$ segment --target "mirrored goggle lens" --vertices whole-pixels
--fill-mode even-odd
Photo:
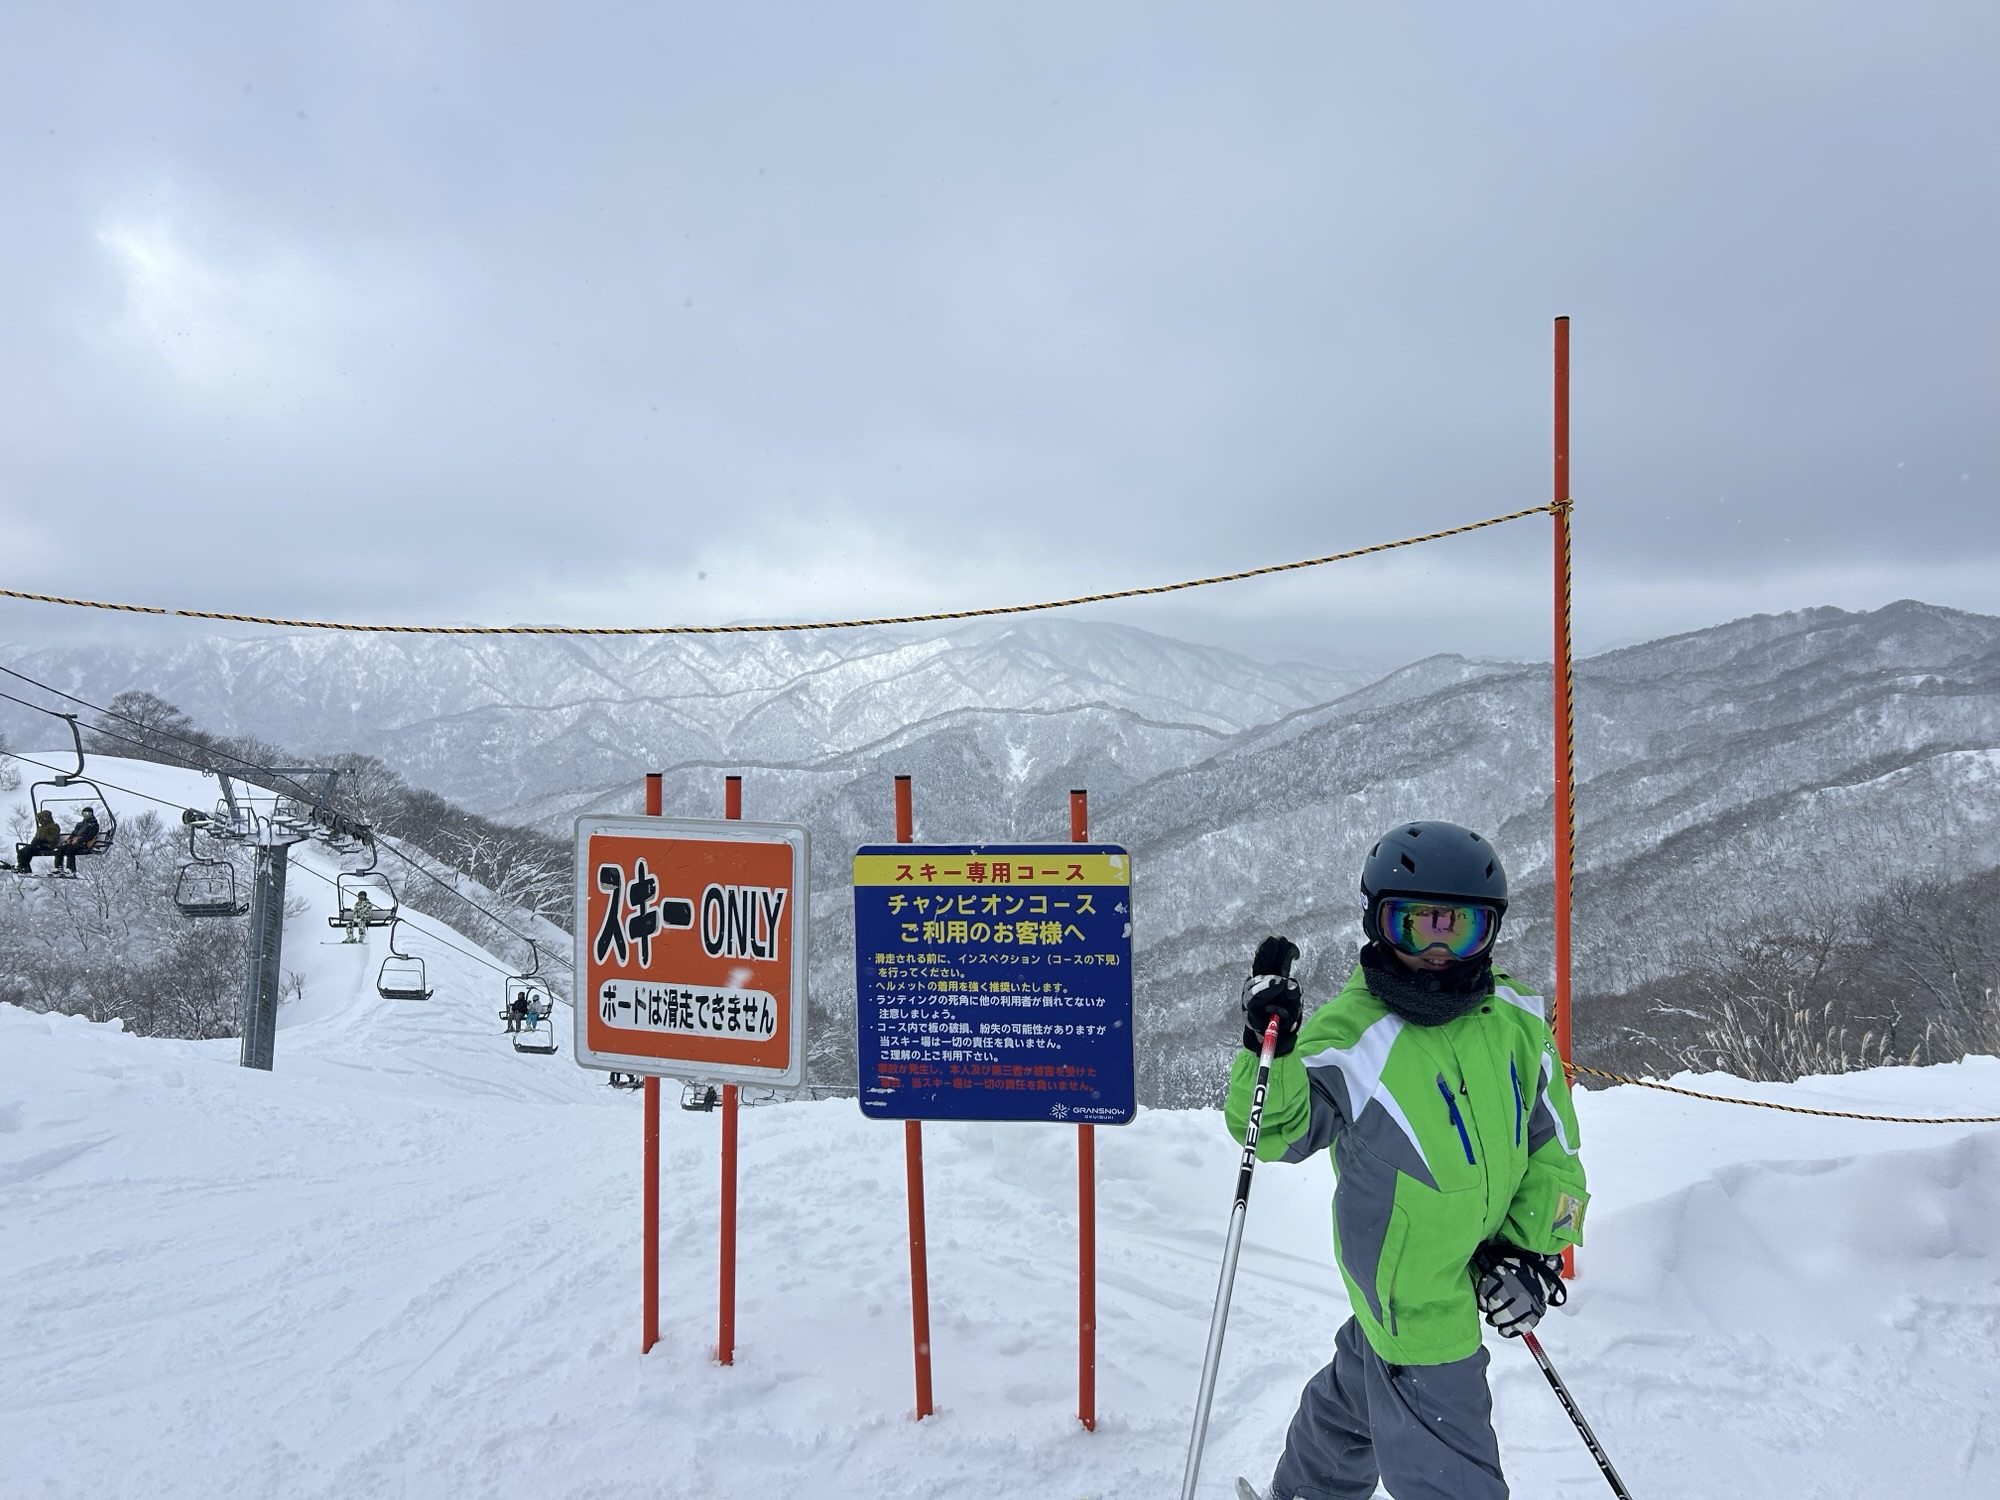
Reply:
[[[1440,946],[1456,959],[1468,958],[1482,951],[1492,941],[1499,919],[1492,907],[1471,904],[1445,903],[1390,897],[1382,903],[1379,920],[1384,937],[1400,950],[1415,955]]]

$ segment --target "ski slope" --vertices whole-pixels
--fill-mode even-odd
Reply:
[[[1144,1112],[1129,1129],[1099,1131],[1100,1431],[1075,1425],[1074,1133],[1056,1126],[935,1126],[926,1130],[937,1417],[912,1423],[901,1131],[862,1120],[851,1100],[773,1105],[744,1112],[737,1365],[715,1365],[717,1118],[665,1111],[661,1346],[638,1355],[640,1104],[558,1057],[517,1056],[498,1032],[499,977],[458,936],[413,918],[437,995],[426,1004],[381,1001],[372,988],[385,940],[344,948],[324,922],[329,888],[294,874],[314,910],[287,924],[285,966],[304,975],[305,996],[283,1010],[273,1073],[237,1069],[235,1044],[142,1040],[112,1026],[0,1008],[0,1494],[41,1497],[625,1497],[629,1496],[1158,1497],[1176,1493],[1237,1153],[1214,1112]],[[1595,1200],[1582,1278],[1543,1339],[1640,1500],[1733,1496],[1989,1497],[2000,1490],[2000,1128],[1861,1124],[1702,1103],[1616,1088],[1580,1100]],[[1324,1359],[1345,1306],[1329,1261],[1325,1158],[1259,1171],[1202,1494],[1224,1496],[1234,1473],[1268,1477],[1299,1385]],[[1493,1340],[1497,1422],[1516,1494],[1596,1497],[1604,1485],[1524,1351]],[[2000,1113],[2000,1061],[1977,1058],[1948,1068],[1886,1070],[1784,1086],[1708,1085],[1821,1107],[1920,1113]],[[120,766],[119,782],[186,774]]]

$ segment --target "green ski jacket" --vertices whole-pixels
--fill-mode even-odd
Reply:
[[[1541,997],[1497,972],[1493,994],[1462,1017],[1432,1028],[1408,1023],[1374,998],[1358,965],[1341,993],[1305,1021],[1293,1052],[1274,1059],[1257,1153],[1260,1160],[1302,1161],[1330,1145],[1337,1177],[1333,1208],[1335,1252],[1355,1314],[1373,1349],[1391,1364],[1438,1364],[1469,1357],[1481,1343],[1481,1326],[1468,1264],[1477,1246],[1494,1237],[1550,1255],[1580,1241],[1587,1198],[1577,1122]],[[1245,1049],[1234,1060],[1224,1118],[1237,1141],[1243,1140],[1259,1059]]]

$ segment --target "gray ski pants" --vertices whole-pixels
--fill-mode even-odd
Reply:
[[[1468,1358],[1442,1365],[1387,1365],[1373,1349],[1352,1317],[1337,1334],[1334,1360],[1306,1384],[1272,1483],[1273,1500],[1369,1500],[1380,1480],[1395,1500],[1506,1500],[1508,1490],[1501,1473],[1486,1376],[1488,1353],[1483,1347]]]

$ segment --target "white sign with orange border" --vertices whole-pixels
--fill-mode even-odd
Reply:
[[[796,1086],[802,1080],[805,1055],[808,833],[801,825],[589,814],[576,820],[576,950],[575,1061],[584,1067],[696,1080]]]

